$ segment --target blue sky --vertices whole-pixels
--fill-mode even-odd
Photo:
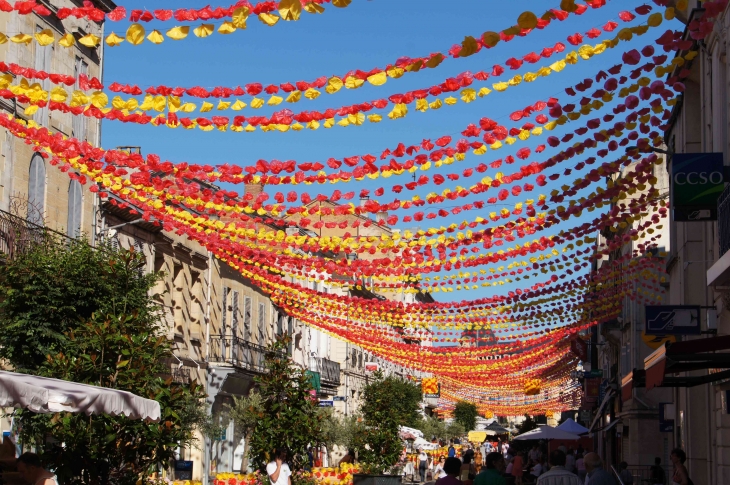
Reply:
[[[320,76],[343,75],[350,70],[380,68],[402,56],[414,57],[447,50],[468,35],[478,36],[489,30],[499,31],[514,24],[519,14],[528,9],[540,14],[548,8],[557,8],[560,0],[524,0],[517,2],[488,2],[484,0],[354,0],[348,8],[340,9],[329,6],[322,16],[303,13],[300,22],[281,22],[269,28],[252,16],[247,30],[223,36],[216,33],[202,40],[192,35],[178,43],[167,39],[163,44],[134,46],[127,44],[105,50],[104,83],[135,83],[144,88],[150,85],[184,86],[235,86],[255,82],[279,84],[286,81],[313,80]],[[564,96],[564,88],[621,62],[620,55],[631,48],[639,48],[657,38],[670,25],[666,24],[601,55],[551,75],[475,101],[420,114],[411,107],[407,118],[396,120],[385,119],[380,123],[353,127],[283,132],[225,133],[140,126],[105,120],[103,127],[103,147],[141,146],[144,154],[155,153],[174,162],[252,165],[257,159],[315,161],[369,153],[379,155],[384,148],[393,148],[400,142],[417,145],[424,138],[434,139],[446,134],[455,135],[484,115],[513,127],[507,116],[513,111],[554,95],[575,103],[577,99]],[[240,115],[264,115],[280,108],[321,110],[380,98],[437,84],[463,71],[490,71],[493,65],[563,41],[572,34],[603,26],[608,20],[618,21],[618,12],[640,5],[633,0],[609,0],[607,6],[551,25],[545,29],[463,59],[445,61],[439,68],[420,71],[377,87],[366,85],[359,89],[321,96],[316,100],[258,110],[244,109]],[[456,172],[509,155],[524,145],[533,148],[546,140],[546,135],[508,149],[502,149],[479,157],[470,155],[461,163],[428,174]],[[321,186],[320,192],[329,193],[336,188],[345,191],[386,186],[386,195],[380,200],[393,200],[387,187],[411,181],[407,174],[399,178]],[[123,2],[127,9],[202,7],[204,2],[183,0],[146,2],[131,0]],[[435,295],[440,299],[474,298],[492,295],[493,289]],[[564,179],[509,200],[510,204],[540,194],[549,195],[550,190],[565,183]],[[453,217],[430,221],[441,225],[485,215],[472,210]],[[566,53],[516,70],[519,74],[551,63]],[[108,22],[106,29],[123,36],[128,24]],[[177,24],[173,21],[144,24],[149,32],[153,27],[163,31]],[[550,149],[526,161],[541,161],[558,152]],[[464,185],[478,181],[480,176],[456,182]],[[570,163],[545,172],[549,174],[563,171]],[[518,168],[517,164],[500,169],[507,174]],[[436,188],[427,186],[418,191],[422,196]],[[584,120],[570,125],[570,131],[584,124]],[[306,186],[310,193],[318,191],[317,186]],[[591,154],[573,159],[573,165]],[[606,36],[586,41],[595,44]],[[545,274],[529,282],[544,281]],[[577,225],[581,219],[560,226]],[[460,199],[460,205],[476,199]],[[489,191],[486,197],[496,196],[496,191]],[[485,208],[486,213],[503,207]],[[498,80],[508,80],[509,71]],[[455,185],[448,182],[438,190]],[[570,181],[581,174],[574,171]],[[545,236],[558,230],[540,232]],[[502,293],[512,285],[500,287]]]

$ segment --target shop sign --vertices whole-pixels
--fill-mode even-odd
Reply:
[[[672,205],[674,221],[696,221],[717,220],[717,201],[724,188],[725,181],[723,155],[722,153],[686,153],[672,155]]]
[[[365,362],[364,367],[365,371],[369,373],[373,373],[379,371],[380,367],[378,363],[370,362]]]
[[[701,333],[700,322],[700,306],[657,306],[647,305],[645,308],[645,333],[648,335],[698,335]]]
[[[334,405],[334,401],[332,400],[320,400],[319,403],[319,407],[333,407]]]
[[[176,460],[174,464],[175,476],[175,480],[192,480],[193,476],[193,461]]]

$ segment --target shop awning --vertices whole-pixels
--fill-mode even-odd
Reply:
[[[730,378],[730,352],[721,352],[730,350],[730,336],[720,336],[672,343],[668,342],[654,352],[645,359],[646,385],[647,391],[656,387],[691,387]],[[670,374],[714,369],[714,372],[698,376],[674,377],[669,376]]]
[[[632,399],[632,394],[633,388],[641,388],[645,387],[645,378],[646,372],[642,369],[634,369],[634,370],[622,378],[622,401],[625,402]]]
[[[614,397],[615,391],[611,388],[606,394],[597,411],[594,419],[589,428],[592,432],[596,425],[602,416],[604,410],[608,404],[609,401]]]

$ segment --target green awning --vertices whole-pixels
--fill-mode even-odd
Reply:
[[[306,373],[309,378],[310,383],[315,391],[318,393],[321,391],[321,382],[320,373],[307,370]]]

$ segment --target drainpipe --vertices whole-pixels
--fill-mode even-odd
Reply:
[[[93,194],[92,217],[92,247],[96,247],[97,243],[97,211],[101,209],[100,197],[98,193]],[[104,49],[102,41],[100,50],[99,77],[100,82],[103,84],[104,80],[103,76],[104,68]],[[101,120],[98,120],[95,144],[97,148],[101,146],[101,138],[102,124]],[[102,22],[101,27],[101,39],[105,39],[105,22]]]
[[[211,300],[212,278],[212,271],[214,260],[212,252],[208,251],[207,286],[206,302],[205,321],[206,325],[205,348],[205,361],[210,363],[210,344]],[[208,485],[210,479],[209,475],[210,465],[210,459],[212,442],[208,436],[204,436],[203,479],[203,484]],[[208,393],[209,376],[206,374],[206,393]],[[207,371],[209,374],[212,370],[209,366]]]

